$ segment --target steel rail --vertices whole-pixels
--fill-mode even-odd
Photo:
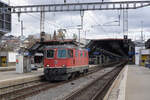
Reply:
[[[92,98],[91,100],[102,100],[107,92],[107,89],[108,91],[111,85],[114,81],[115,79],[118,75],[122,68],[119,68],[115,73],[114,71],[114,76],[112,76],[107,82],[106,80],[106,84],[103,85],[103,88],[102,88],[98,91],[97,92]]]
[[[63,99],[66,100],[102,100],[105,94],[109,88],[110,85],[111,87],[111,84],[116,76],[118,75],[122,68],[120,67],[119,68],[117,67],[111,71],[108,72],[101,76],[97,79],[93,81],[93,82],[78,90],[71,94],[65,98]],[[124,65],[123,63],[118,66],[123,66]]]
[[[37,84],[23,88],[17,89],[16,90],[1,94],[0,97],[0,99],[17,100],[24,99],[24,98],[40,93],[42,91],[48,90],[48,89],[59,86],[60,85],[64,84],[77,79],[81,77],[84,77],[85,76],[93,73],[103,69],[105,65],[105,67],[110,67],[110,65],[112,66],[118,63],[116,62],[114,63],[112,63],[104,65],[100,67],[97,66],[97,67],[90,68],[88,73],[84,75],[81,75],[81,76],[74,79],[69,80],[64,82],[55,83],[55,84],[47,82],[42,83],[38,84]]]
[[[32,96],[32,95],[40,93],[41,91],[45,91],[51,88],[57,87],[58,86],[72,81],[77,79],[81,77],[85,77],[83,76],[91,74],[99,70],[102,70],[104,68],[100,68],[96,67],[94,68],[92,70],[92,67],[88,73],[75,78],[67,81],[55,83],[51,83],[43,85],[44,84],[40,85],[40,84],[36,86],[29,87],[24,89],[22,89],[18,91],[17,90],[15,94],[19,94],[19,96],[16,96],[9,100],[21,100],[28,97]],[[25,90],[27,93],[24,93]],[[12,92],[13,94],[15,93],[13,92]]]

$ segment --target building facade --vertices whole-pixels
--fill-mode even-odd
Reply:
[[[9,51],[1,51],[0,54],[0,67],[2,67],[15,66],[16,64],[16,56],[18,53],[17,52]]]
[[[0,9],[0,37],[7,33],[9,33],[11,30],[11,9]],[[1,1],[0,2],[0,8],[4,8],[9,6],[9,5]]]

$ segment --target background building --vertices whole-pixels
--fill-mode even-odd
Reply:
[[[10,32],[11,30],[11,13],[7,13],[11,11],[11,9],[3,10],[1,8],[0,13],[0,39],[2,35],[3,36],[5,34]],[[0,2],[0,7],[7,7],[9,6],[5,3],[1,1]]]

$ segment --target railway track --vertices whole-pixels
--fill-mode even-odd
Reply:
[[[118,66],[120,67],[117,67],[111,71],[107,73],[106,73],[94,81],[83,88],[74,92],[65,98],[63,99],[66,100],[103,100],[103,98],[107,92],[107,91],[113,82],[114,80],[122,69],[124,65],[125,64],[121,64],[121,65]]]
[[[86,75],[88,75],[103,69],[105,67],[92,67],[94,68],[90,68],[88,73],[84,75],[82,75],[78,77],[77,78],[62,82],[51,83],[43,81],[44,82],[39,81],[31,82],[30,85],[26,83],[26,86],[24,83],[23,88],[12,89],[11,91],[4,92],[2,93],[1,91],[0,96],[0,100],[22,100],[26,98],[27,97],[40,93],[42,91],[49,90],[47,89],[53,88],[66,83],[77,79]],[[17,87],[17,84],[15,87],[11,86],[13,87],[7,87],[7,89],[8,89]],[[109,66],[108,65],[104,65],[109,67],[110,65],[112,65],[111,66],[115,64],[110,64],[109,63]],[[21,88],[22,84],[21,84],[19,85],[18,86],[18,87],[20,86]]]

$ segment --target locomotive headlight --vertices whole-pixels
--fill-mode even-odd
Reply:
[[[50,67],[50,65],[45,65],[48,67]]]
[[[62,67],[66,67],[66,65],[62,65]]]

